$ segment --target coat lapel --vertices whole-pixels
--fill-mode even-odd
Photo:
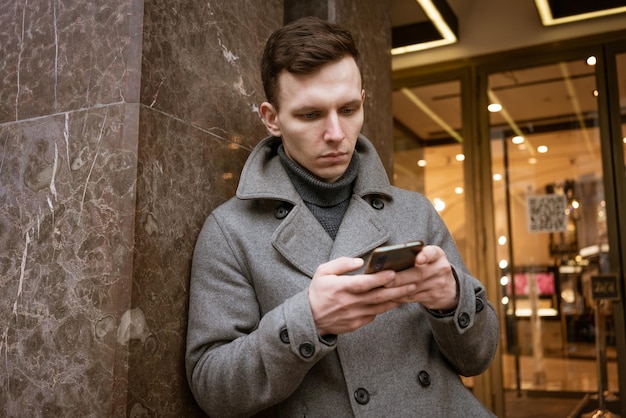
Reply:
[[[252,152],[243,169],[236,195],[241,199],[265,199],[288,202],[293,205],[291,212],[284,220],[272,236],[272,246],[293,265],[311,278],[319,265],[340,256],[361,257],[389,240],[389,234],[377,217],[378,213],[363,198],[368,195],[390,196],[391,192],[384,168],[372,144],[364,137],[360,135],[356,149],[360,156],[359,172],[354,188],[354,194],[334,242],[310,211],[306,208],[279,161],[276,150],[280,143],[280,138],[269,137],[262,141]]]
[[[357,257],[362,256],[388,240],[390,235],[383,225],[376,217],[376,212],[360,197],[353,195],[352,199],[345,215],[334,242],[308,209],[303,205],[296,205],[286,220],[276,231],[272,239],[273,246],[288,260],[302,272],[312,277],[319,265],[340,256]]]
[[[353,195],[349,206],[337,235],[330,256],[330,260],[341,256],[356,257],[360,257],[368,253],[372,250],[388,241],[390,236],[387,230],[383,224],[377,217],[377,211],[372,208],[368,203],[357,195]]]
[[[328,261],[333,242],[321,225],[313,215],[302,203],[293,207],[290,214],[275,232],[272,238],[272,246],[296,267],[304,273],[312,277],[316,270],[318,265]]]

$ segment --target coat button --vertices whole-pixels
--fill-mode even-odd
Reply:
[[[431,380],[430,376],[428,372],[421,370],[418,374],[418,382],[419,382],[421,386],[426,387],[430,385],[431,384]]]
[[[280,330],[279,336],[281,341],[286,344],[289,344],[290,341],[287,329],[285,328],[284,328]]]
[[[384,207],[384,202],[383,200],[378,198],[374,198],[371,202],[371,206],[374,208],[378,210],[382,210]]]
[[[354,395],[356,402],[362,405],[364,405],[368,403],[370,399],[370,395],[366,389],[362,388],[358,388],[354,393]]]
[[[477,313],[482,311],[484,307],[484,303],[482,299],[480,298],[476,298],[476,311]]]
[[[458,318],[458,323],[461,328],[465,328],[469,326],[470,320],[470,319],[469,315],[465,312],[464,312],[460,314]]]
[[[276,207],[274,211],[274,214],[277,219],[284,219],[289,213],[289,208],[283,205],[280,205]]]
[[[308,342],[300,345],[299,350],[301,356],[305,358],[309,358],[313,356],[315,352],[315,348],[313,344]]]

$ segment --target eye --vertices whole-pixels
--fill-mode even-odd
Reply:
[[[349,107],[351,108],[345,108],[341,109],[341,114],[345,116],[348,116],[354,113],[356,110],[357,109],[353,108]]]
[[[318,115],[318,112],[308,112],[300,115],[303,119],[307,120],[311,120],[315,119]]]

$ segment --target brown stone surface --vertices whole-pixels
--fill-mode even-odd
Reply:
[[[258,114],[258,105],[264,100],[258,68],[259,56],[266,37],[282,24],[283,0],[252,2],[244,0],[199,2],[122,0],[83,2],[75,0],[16,1],[0,9],[0,214],[0,409],[6,417],[39,416],[84,416],[103,417],[144,416],[202,416],[189,391],[184,372],[184,355],[190,261],[197,234],[210,210],[234,195],[241,168],[251,149],[266,133]],[[366,57],[367,133],[384,153],[387,167],[391,157],[390,59],[385,45],[390,42],[387,2],[329,2],[338,20],[350,24]]]

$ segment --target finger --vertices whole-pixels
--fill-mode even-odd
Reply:
[[[317,267],[316,276],[321,275],[342,275],[354,271],[358,269],[364,264],[364,260],[360,258],[342,257],[329,261]]]
[[[351,280],[349,282],[349,290],[354,293],[361,293],[384,287],[393,282],[396,277],[396,272],[392,270],[384,270],[379,272],[370,274],[366,274],[351,276]]]
[[[384,305],[391,302],[396,303],[404,303],[414,297],[414,296],[417,291],[417,286],[413,283],[410,284],[388,288],[379,288],[372,292],[371,293],[371,298],[370,303],[375,305],[380,304]]]
[[[424,247],[418,254],[416,257],[416,266],[421,265],[430,264],[435,262],[444,254],[441,248],[433,245],[429,245]]]

